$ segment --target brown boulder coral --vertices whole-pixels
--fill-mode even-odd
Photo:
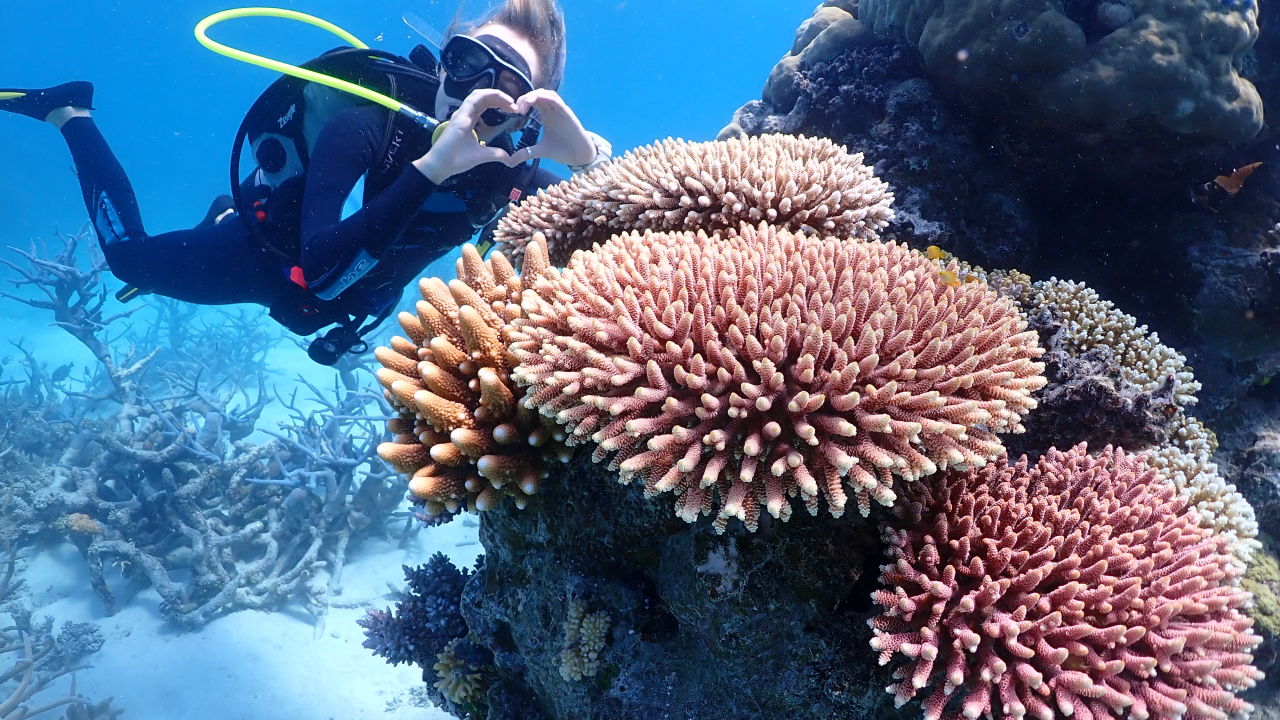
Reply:
[[[864,162],[862,154],[851,154],[829,139],[768,135],[711,142],[693,142],[671,139],[636,149],[598,168],[545,189],[514,208],[500,221],[494,236],[499,248],[517,260],[536,231],[546,234],[551,262],[561,266],[575,249],[587,249],[617,233],[633,231],[736,231],[740,224],[766,223],[796,231],[872,240],[892,217],[892,193]]]
[[[395,438],[379,446],[378,454],[399,471],[410,475],[409,491],[433,515],[460,509],[483,510],[492,506],[503,494],[512,496],[518,507],[524,507],[553,462],[568,460],[562,431],[525,406],[514,391],[506,349],[512,321],[522,316],[519,300],[526,282],[500,252],[485,261],[469,243],[458,262],[458,279],[445,283],[438,278],[422,279],[418,285],[423,298],[412,313],[402,312],[398,319],[408,337],[393,337],[390,347],[378,347],[374,353],[383,366],[376,374],[398,416],[387,424]],[[536,276],[547,267],[544,242],[534,241],[523,265],[524,279]]]
[[[1136,119],[1151,118],[1177,133],[1208,135],[1223,142],[1243,143],[1253,139],[1263,126],[1263,100],[1242,71],[1259,32],[1257,3],[1216,0],[1157,0],[1075,3],[1056,0],[972,0],[968,2],[938,2],[934,0],[863,0],[857,7],[857,17],[879,35],[904,40],[918,49],[926,65],[953,91],[971,100],[995,97],[1009,111],[1025,105],[1038,119],[1058,124],[1088,124],[1121,134]]]
[[[882,665],[900,655],[907,661],[894,671],[895,684],[887,688],[903,704],[925,690],[925,718],[1056,718],[1202,720],[1244,715],[1252,708],[1234,694],[1261,679],[1250,652],[1260,641],[1242,610],[1250,603],[1250,594],[1234,585],[1242,571],[1223,537],[1197,525],[1171,483],[1163,481],[1144,459],[1109,447],[1093,458],[1081,444],[1067,452],[1051,449],[1036,465],[1004,459],[980,469],[940,474],[907,487],[898,506],[899,521],[883,530],[891,562],[881,568],[885,589],[872,596],[885,612],[871,621]]]
[[[813,237],[762,224],[722,238],[690,233],[633,233],[615,237],[591,252],[576,252],[565,269],[539,274],[523,297],[525,317],[515,321],[512,353],[520,361],[512,377],[527,388],[527,404],[567,426],[570,443],[594,442],[596,462],[610,456],[623,481],[643,479],[647,495],[675,492],[677,514],[688,522],[717,509],[717,530],[735,516],[754,530],[762,507],[785,521],[791,514],[790,498],[798,494],[813,515],[822,497],[833,517],[844,513],[847,484],[865,516],[872,500],[892,504],[894,476],[910,481],[944,468],[979,466],[1003,452],[996,432],[1020,432],[1022,416],[1036,405],[1030,394],[1044,384],[1039,346],[1012,303],[979,283],[950,286],[926,257],[899,244]]]

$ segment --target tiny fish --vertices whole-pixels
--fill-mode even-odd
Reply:
[[[54,382],[60,382],[68,377],[73,366],[73,363],[68,363],[54,370],[51,376],[51,380]]]
[[[961,280],[954,271],[948,270],[940,270],[938,276],[944,285],[957,286],[961,285]]]
[[[1223,175],[1217,176],[1213,181],[1230,195],[1236,195],[1243,187],[1245,182],[1250,176],[1262,163],[1260,162],[1254,162],[1236,169],[1228,175]]]
[[[963,282],[967,284],[969,283],[976,282],[980,280],[980,278],[973,275],[967,274],[963,276]]]
[[[941,260],[949,258],[949,253],[943,250],[939,246],[933,245],[927,246],[926,253],[927,257],[932,260]]]

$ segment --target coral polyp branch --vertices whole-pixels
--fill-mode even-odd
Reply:
[[[882,664],[895,663],[894,684],[887,688],[901,704],[923,693],[924,718],[1060,718],[1183,720],[1246,716],[1252,707],[1235,695],[1261,679],[1250,652],[1262,641],[1243,612],[1251,595],[1234,584],[1243,572],[1224,537],[1197,524],[1184,499],[1140,457],[1109,447],[1093,458],[1082,444],[1065,453],[1052,448],[1037,464],[1002,460],[980,469],[940,474],[906,488],[898,507],[899,520],[883,530],[891,561],[880,569],[883,586],[872,598],[884,611],[870,622]]]
[[[715,510],[718,530],[735,517],[754,530],[761,509],[785,521],[797,494],[812,515],[822,500],[833,517],[842,515],[849,493],[865,516],[872,500],[891,505],[895,477],[910,481],[949,467],[978,467],[1003,452],[997,433],[1021,432],[1021,417],[1037,404],[1030,394],[1044,384],[1039,346],[1012,303],[980,284],[948,285],[924,255],[894,243],[818,238],[761,224],[722,238],[699,233],[635,233],[617,236],[592,251],[576,253],[564,270],[550,270],[534,280],[523,298],[526,317],[516,321],[512,353],[520,361],[512,376],[527,388],[526,403],[565,426],[571,443],[593,443],[596,462],[609,458],[623,481],[642,480],[647,494],[675,493],[677,514],[688,522]]]
[[[892,219],[892,194],[886,184],[877,178],[862,157],[824,138],[769,135],[712,142],[692,142],[670,139],[630,151],[625,156],[542,191],[511,210],[499,224],[494,236],[499,248],[518,259],[534,234],[541,231],[549,242],[549,258],[559,266],[577,249],[586,249],[616,233],[635,231],[677,231],[736,232],[739,225],[765,223],[799,232],[870,239]]]
[[[433,277],[419,282],[421,297],[413,313],[403,312],[398,319],[407,337],[393,337],[389,347],[379,347],[374,353],[383,366],[377,374],[388,401],[400,416],[387,423],[394,439],[378,447],[378,454],[398,471],[410,476],[408,486],[411,496],[433,515],[465,509],[486,510],[507,495],[522,509],[546,476],[551,463],[569,459],[559,429],[520,402],[511,381],[506,347],[511,323],[524,314],[519,303],[525,283],[501,253],[484,260],[472,245],[466,245],[458,262],[458,279],[447,283]],[[532,278],[546,266],[544,241],[539,238],[531,246],[524,265],[526,278]]]

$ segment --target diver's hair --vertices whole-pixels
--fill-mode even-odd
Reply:
[[[566,53],[565,25],[563,12],[557,0],[506,0],[501,4],[473,22],[464,22],[455,17],[444,36],[449,37],[459,33],[470,32],[486,24],[495,23],[503,25],[519,33],[529,41],[538,55],[539,70],[533,80],[535,86],[557,90],[563,78]]]

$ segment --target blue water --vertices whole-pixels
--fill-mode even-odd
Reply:
[[[96,83],[96,119],[132,179],[150,233],[193,225],[202,218],[211,198],[227,190],[227,153],[243,112],[273,76],[267,71],[216,56],[194,42],[191,31],[198,19],[229,5],[215,2],[126,0],[114,2],[6,0],[0,28],[0,85],[41,86],[84,78]],[[796,27],[812,12],[811,2],[691,2],[676,0],[565,0],[569,45],[563,95],[589,128],[608,138],[619,152],[669,135],[701,140],[712,138],[741,103],[756,97],[774,62],[789,49]],[[81,225],[85,220],[66,147],[52,128],[18,116],[0,118],[0,232],[6,245]],[[409,10],[442,29],[453,15],[454,3],[416,0],[318,1],[279,4],[330,19],[377,47],[405,55],[418,39],[399,19]],[[340,43],[322,31],[281,20],[243,20],[217,27],[214,34],[227,42],[286,60],[302,62]]]

